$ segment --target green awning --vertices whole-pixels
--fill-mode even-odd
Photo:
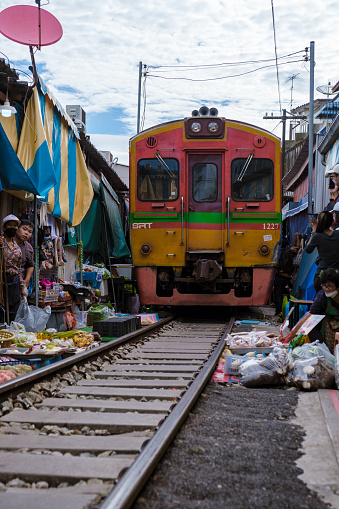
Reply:
[[[118,197],[103,175],[99,186],[92,182],[94,193],[94,197],[89,210],[81,223],[81,238],[84,251],[91,254],[99,253],[104,259],[108,256],[118,259],[126,256],[130,256],[130,252],[125,239],[119,211],[119,204]],[[68,229],[68,244],[76,247],[79,239],[79,226]]]

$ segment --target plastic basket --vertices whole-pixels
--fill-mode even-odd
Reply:
[[[247,356],[243,356],[230,354],[227,353],[225,357],[224,370],[224,374],[227,375],[238,375],[240,365],[247,360],[248,360]]]
[[[137,320],[133,317],[114,317],[112,318],[93,323],[93,332],[98,332],[101,337],[119,337],[134,331],[137,329]]]
[[[11,345],[15,336],[15,334],[11,331],[4,330],[0,330],[0,346],[1,348],[5,348]]]
[[[88,283],[95,289],[99,288],[99,287],[101,283],[102,277],[100,274],[99,276],[97,272],[84,272],[82,273],[83,277],[83,281],[85,285],[85,282]],[[77,282],[80,282],[81,278],[80,276],[80,272],[75,272]]]
[[[84,272],[82,273],[83,279],[83,281],[95,281],[97,277],[97,272]],[[79,283],[81,278],[80,272],[76,272],[76,279]]]

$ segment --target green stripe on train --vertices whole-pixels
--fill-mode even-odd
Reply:
[[[247,213],[241,214],[237,213],[232,215],[231,213],[230,222],[235,224],[242,223],[280,223],[282,219],[281,213],[262,213],[264,214],[256,213]],[[184,213],[184,222],[188,222],[196,224],[218,224],[227,222],[227,213],[204,213],[190,212],[188,213]],[[180,213],[174,215],[145,213],[144,215],[140,213],[130,213],[130,223],[141,223],[152,222],[156,223],[163,222],[174,222],[181,223],[182,218]]]

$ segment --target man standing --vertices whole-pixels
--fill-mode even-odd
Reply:
[[[20,225],[16,233],[15,239],[21,250],[22,254],[22,276],[24,280],[26,287],[28,288],[30,280],[34,270],[34,251],[32,245],[28,242],[31,238],[33,231],[33,225],[31,221],[23,219],[25,220],[21,220]]]

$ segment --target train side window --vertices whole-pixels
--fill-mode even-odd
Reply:
[[[274,166],[273,161],[266,159],[252,158],[239,158],[232,161],[231,167],[232,189],[232,199],[238,201],[271,201],[274,196]]]
[[[213,202],[217,200],[218,196],[218,169],[216,164],[210,163],[198,163],[193,166],[192,171],[192,194],[194,201],[199,202]]]
[[[147,159],[140,159],[137,166],[137,196],[140,201],[172,201],[178,199],[179,181],[178,183],[179,167],[178,160],[171,158],[161,158]]]

